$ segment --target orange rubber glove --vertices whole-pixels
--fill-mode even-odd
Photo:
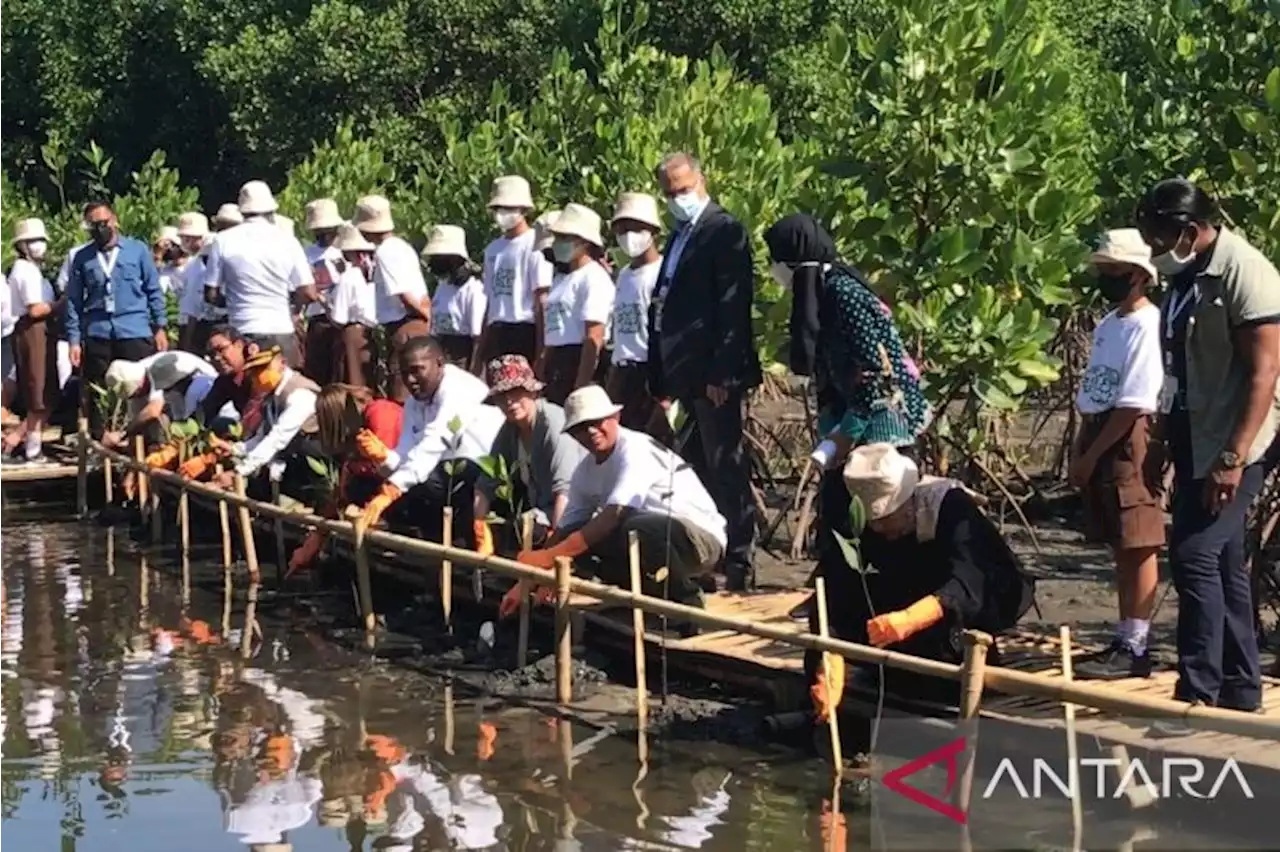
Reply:
[[[556,559],[561,556],[574,558],[588,551],[588,544],[581,532],[574,532],[559,543],[551,547],[538,550],[526,550],[519,553],[515,559],[524,564],[550,571],[554,569]]]
[[[481,722],[478,727],[477,759],[483,762],[492,758],[496,752],[497,730],[493,724],[488,722]]]
[[[357,449],[363,457],[376,464],[383,464],[388,456],[388,448],[371,430],[364,428],[357,433],[355,441]]]
[[[217,460],[216,453],[207,453],[193,457],[182,463],[178,470],[179,474],[185,478],[195,480],[201,478]]]
[[[166,444],[166,445],[144,457],[144,464],[151,468],[162,468],[166,469],[179,457],[179,447],[175,444]]]
[[[820,819],[820,829],[824,849],[835,850],[842,852],[848,848],[847,829],[847,820],[842,812],[833,812],[833,803],[829,799],[824,799]]]
[[[364,508],[361,517],[366,529],[374,528],[378,523],[386,509],[402,496],[401,490],[390,482],[384,482],[378,493],[373,496]]]
[[[810,692],[815,714],[815,721],[819,723],[827,722],[841,703],[845,687],[845,662],[843,657],[829,653],[824,655],[827,660],[827,667],[830,671],[830,679],[820,662],[817,680],[811,687]]]
[[[262,761],[268,771],[277,772],[285,772],[292,766],[294,755],[293,744],[289,736],[278,734],[269,736],[263,748]]]
[[[389,765],[394,765],[402,761],[406,755],[405,749],[395,738],[382,735],[373,734],[366,737],[365,746],[373,752],[375,756]]]
[[[202,645],[217,644],[221,641],[219,638],[212,630],[208,623],[203,620],[198,619],[191,622],[188,627],[188,633],[195,642]]]
[[[473,522],[473,530],[475,541],[475,549],[478,555],[486,557],[493,555],[495,551],[492,533],[491,529],[486,521],[478,519]]]
[[[877,647],[882,647],[900,642],[938,623],[945,615],[938,597],[930,595],[922,598],[905,609],[874,617],[867,622],[868,637],[871,644]]]
[[[306,537],[301,545],[292,552],[285,576],[285,580],[298,570],[305,569],[314,561],[324,543],[325,535],[319,530],[311,530]]]

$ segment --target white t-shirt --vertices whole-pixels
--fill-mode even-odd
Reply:
[[[188,263],[180,265],[169,263],[164,263],[157,268],[161,291],[167,294],[172,293],[181,301],[185,286],[185,270]]]
[[[1077,399],[1078,409],[1085,414],[1099,414],[1115,408],[1130,408],[1152,413],[1157,410],[1164,377],[1159,333],[1160,309],[1154,305],[1147,305],[1127,315],[1112,311],[1097,326],[1087,369]]]
[[[149,388],[148,402],[164,402],[172,419],[178,421],[192,417],[211,389],[217,377],[216,369],[206,360],[190,352],[176,351],[170,353],[159,353],[146,357],[138,362],[146,369]],[[167,355],[176,360],[178,378],[175,385],[184,378],[191,376],[192,380],[181,394],[174,391],[171,386],[167,388],[159,388],[152,372],[153,364]]]
[[[71,263],[75,256],[80,251],[88,246],[93,245],[92,241],[87,241],[73,247],[68,253],[61,266],[58,274],[56,278],[56,291],[60,293],[65,293],[69,282]]]
[[[613,312],[612,334],[614,363],[627,362],[647,362],[648,346],[648,311],[662,265],[662,257],[656,261],[637,268],[627,266],[619,272]]]
[[[513,240],[503,236],[491,242],[484,251],[483,279],[486,298],[488,322],[521,323],[534,323],[534,292],[549,287],[551,266],[539,252],[534,251],[535,231],[531,228]]]
[[[727,546],[726,522],[692,467],[671,450],[663,446],[647,434],[620,427],[614,450],[601,464],[590,453],[580,463],[571,480],[567,506],[559,527],[566,530],[578,528],[592,517],[598,509],[611,505],[670,515],[695,526],[715,538],[722,546]]]
[[[184,281],[179,302],[179,324],[185,324],[192,321],[219,322],[226,320],[227,312],[225,308],[212,305],[205,301],[204,294],[207,263],[207,248],[190,260],[183,270]]]
[[[209,251],[205,273],[205,286],[220,288],[225,297],[229,323],[243,334],[262,335],[286,335],[294,332],[291,296],[295,290],[313,283],[312,270],[300,241],[265,218],[253,218],[217,234]]]
[[[31,305],[55,302],[54,288],[43,275],[39,266],[26,258],[18,258],[14,262],[7,279],[15,321],[28,313],[28,309]]]
[[[13,297],[11,289],[6,282],[6,286],[0,287],[0,337],[7,338],[12,334],[16,325],[17,318],[14,313],[13,306]]]
[[[437,335],[455,335],[477,338],[482,332],[487,303],[483,282],[473,277],[460,287],[451,279],[440,279],[432,299],[432,334]]]
[[[557,277],[548,296],[545,312],[545,346],[552,347],[580,344],[584,341],[586,323],[607,324],[612,311],[615,291],[613,283],[607,271],[599,263],[589,262],[582,267]]]
[[[420,299],[428,293],[417,253],[408,242],[397,236],[390,236],[378,245],[375,251],[375,265],[373,278],[376,289],[378,323],[383,324],[397,322],[407,317],[407,310],[401,297],[406,294]]]
[[[363,270],[355,264],[343,262],[343,267],[329,293],[329,315],[334,324],[343,325],[358,323],[370,327],[377,326],[377,292],[374,283],[365,277]]]
[[[323,262],[326,266],[331,284],[336,285],[339,275],[333,261],[343,258],[341,252],[332,246],[326,247],[314,243],[304,247],[308,263],[314,269]],[[307,318],[325,315],[325,309],[321,302],[313,302],[308,304],[304,310],[304,314]],[[331,287],[328,294],[329,298],[333,297],[333,291]]]

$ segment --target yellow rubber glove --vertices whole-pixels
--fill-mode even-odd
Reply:
[[[824,655],[827,660],[827,667],[830,671],[830,679],[820,662],[817,680],[811,687],[810,692],[815,714],[815,722],[827,722],[842,700],[845,687],[845,662],[843,657],[829,653]]]
[[[286,579],[297,571],[305,568],[311,564],[319,553],[323,544],[325,536],[320,530],[312,530],[308,534],[301,545],[294,550],[290,558],[285,576]]]
[[[900,642],[932,626],[942,620],[944,614],[940,601],[933,595],[922,598],[905,609],[892,612],[870,619],[867,623],[868,638],[871,644],[877,647],[882,647]]]
[[[361,516],[366,529],[371,529],[377,525],[386,509],[403,495],[398,487],[389,482],[384,482],[380,490],[365,506]]]
[[[368,428],[359,430],[356,437],[356,447],[363,457],[376,464],[383,464],[388,456],[388,449],[382,441]]]
[[[179,474],[185,478],[194,480],[202,477],[206,472],[216,461],[216,456],[213,452],[193,457],[182,463],[178,470]]]
[[[485,557],[493,555],[495,551],[492,533],[487,521],[478,519],[473,522],[473,530],[475,542],[475,549],[478,554]]]
[[[172,462],[178,458],[179,452],[179,447],[175,444],[168,444],[151,453],[144,458],[144,464],[151,468],[168,468]]]

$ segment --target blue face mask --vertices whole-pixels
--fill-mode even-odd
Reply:
[[[556,239],[553,244],[553,255],[556,261],[560,263],[568,263],[573,260],[575,251],[575,243],[571,240],[566,240]]]
[[[670,211],[676,220],[683,223],[692,220],[702,206],[702,200],[694,190],[689,190],[668,199],[667,204]]]

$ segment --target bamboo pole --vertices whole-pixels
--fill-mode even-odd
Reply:
[[[572,635],[570,614],[571,574],[572,559],[566,557],[557,557],[555,566],[556,574],[556,673],[557,701],[562,707],[572,703]]]
[[[529,595],[522,593],[519,608],[519,615],[517,649],[517,667],[522,668],[527,665],[528,657],[530,622],[531,609]],[[534,524],[533,511],[523,513],[522,521],[521,549],[526,550],[532,547]]]
[[[106,504],[109,505],[113,502],[114,494],[114,488],[112,463],[110,459],[103,459],[103,467],[104,495]]]
[[[253,528],[248,499],[246,493],[246,484],[244,476],[236,472],[235,477],[235,494],[238,499],[238,514],[243,540],[245,558],[252,584],[257,584],[260,580],[260,574]]]
[[[77,458],[78,462],[77,479],[77,507],[78,515],[82,520],[88,516],[88,476],[89,442],[88,419],[84,417],[79,417],[78,425]]]
[[[367,640],[371,639],[376,629],[376,617],[373,607],[371,585],[371,575],[368,557],[365,523],[364,517],[360,516],[355,522],[355,550],[358,591],[362,616]]]
[[[286,549],[283,518],[277,517],[274,522],[274,532],[276,552],[277,575],[277,584],[287,569],[288,557]],[[281,497],[280,484],[276,479],[271,478],[271,502],[277,506],[281,506]]]
[[[648,701],[644,615],[640,608],[632,608],[633,620],[634,661],[636,682],[636,696],[639,758],[642,764],[647,762],[647,739]],[[641,580],[640,547],[637,533],[632,529],[628,534],[628,553],[631,591],[639,597],[642,591]]]
[[[829,715],[828,723],[834,768],[837,781],[842,777],[844,764],[838,718],[838,708],[833,706]],[[824,639],[829,639],[829,622],[824,578],[819,576],[815,578],[815,593],[819,626],[819,635]],[[832,682],[834,661],[830,652],[823,652],[821,660],[824,674],[824,679],[829,689]]]
[[[223,605],[221,621],[221,633],[223,637],[228,637],[231,627],[231,621],[233,598],[233,587],[232,574],[228,568],[223,575]]]
[[[107,575],[112,578],[115,574],[115,531],[114,527],[108,527],[107,532],[107,548],[106,561]]]
[[[137,496],[139,508],[144,524],[148,521],[150,510],[150,477],[144,475],[145,471],[145,450],[143,436],[135,436],[134,451],[136,466],[128,466],[134,474],[135,482],[135,492]]]
[[[228,585],[232,566],[232,542],[227,501],[223,499],[218,499],[217,504],[220,524],[221,536],[223,569]],[[216,464],[215,469],[215,475],[220,477],[222,472],[221,464]],[[184,493],[188,493],[184,487]]]
[[[180,533],[180,554],[182,577],[182,602],[184,607],[190,603],[191,580],[190,563],[190,528],[189,495],[185,489],[179,492],[178,510]]]
[[[252,640],[256,619],[256,613],[258,598],[259,583],[256,575],[252,575],[250,582],[241,639],[241,656],[243,660],[248,660],[252,655]]]
[[[441,563],[439,582],[442,610],[446,632],[452,634],[452,578],[452,561],[446,557]],[[443,543],[447,546],[451,546],[453,541],[453,506],[444,506],[443,511]]]
[[[968,630],[963,633],[964,653],[961,682],[960,722],[965,736],[964,768],[957,790],[956,806],[967,815],[972,792],[973,779],[976,763],[978,733],[977,722],[979,716],[985,676],[987,654],[993,641],[991,635],[975,630]],[[966,823],[963,844],[966,848],[969,843]]]
[[[1280,719],[1237,711],[1191,705],[1167,699],[1125,694],[1107,688],[1079,682],[1067,684],[1060,678],[989,666],[984,672],[984,687],[1013,695],[1041,698],[1060,703],[1068,700],[1103,712],[1147,718],[1176,718],[1197,729],[1268,740],[1280,740]],[[836,653],[850,660],[953,681],[960,680],[960,666],[808,633],[800,628],[734,618],[658,598],[635,595],[628,590],[572,577],[569,592],[621,607],[639,607],[646,613],[688,620],[708,628],[764,638],[798,648]],[[446,557],[457,563],[492,570],[504,576],[546,584],[546,572],[497,556],[482,557],[473,551],[418,540],[387,532],[370,532],[365,535],[371,544],[399,553],[438,560]],[[304,513],[293,513],[198,483],[187,482],[172,472],[157,470],[152,473],[154,480],[173,488],[185,488],[203,498],[248,508],[267,518],[284,517],[286,522],[303,527],[318,527],[344,541],[354,541],[353,524]],[[94,442],[92,450],[129,468],[137,463]]]
[[[1071,798],[1073,834],[1073,850],[1077,852],[1081,849],[1083,826],[1082,807],[1078,761],[1078,746],[1076,728],[1075,704],[1064,701],[1063,708],[1067,742],[1068,772],[1068,782]],[[1069,626],[1061,625],[1060,630],[1062,675],[1064,680],[1069,683],[1073,681],[1073,665],[1071,632]]]
[[[444,693],[444,708],[445,720],[444,747],[445,753],[451,756],[454,754],[455,719],[452,676],[446,678]]]

